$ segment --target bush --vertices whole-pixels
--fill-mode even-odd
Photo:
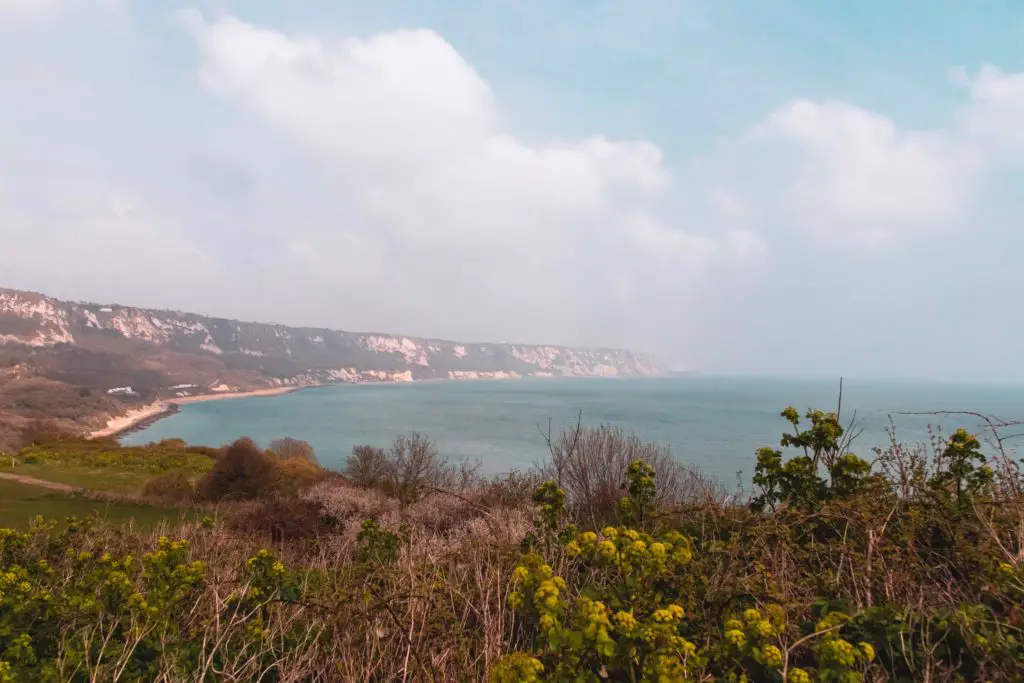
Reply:
[[[537,472],[522,472],[514,470],[505,475],[495,476],[490,480],[478,485],[475,498],[480,505],[489,508],[515,508],[531,504],[533,493],[541,482],[541,478]]]
[[[191,503],[195,498],[196,493],[194,487],[188,476],[180,472],[171,472],[149,480],[145,485],[143,491],[144,497],[161,502],[177,504]]]
[[[352,454],[348,457],[344,471],[345,475],[353,485],[363,488],[380,488],[383,484],[387,467],[387,457],[383,449],[367,445],[361,445],[353,448]]]
[[[285,437],[271,442],[267,449],[267,453],[275,456],[283,460],[304,460],[315,465],[319,464],[314,450],[311,444],[305,441],[289,437]]]
[[[642,441],[639,437],[620,428],[603,425],[593,428],[578,426],[549,441],[549,458],[538,466],[542,476],[555,482],[566,492],[567,510],[571,518],[595,527],[619,520],[617,505],[626,482],[626,474],[631,463],[642,460],[654,469],[658,484],[656,504],[662,507],[692,502],[711,496],[720,496],[716,485],[688,470],[675,460],[667,446]]]
[[[353,485],[368,488],[376,488],[397,499],[403,507],[415,502],[430,490],[458,488],[474,483],[476,469],[465,463],[457,467],[440,455],[435,445],[426,437],[417,433],[395,439],[390,449],[385,450],[369,446],[356,446],[346,464],[345,475]]]
[[[0,529],[0,680],[492,680],[499,681],[694,680],[843,683],[906,681],[1020,683],[1024,652],[1024,483],[1016,457],[981,459],[980,438],[957,432],[928,459],[896,449],[876,458],[877,474],[849,458],[827,414],[817,414],[809,434],[798,426],[792,437],[812,467],[798,465],[779,479],[773,457],[760,472],[775,501],[761,509],[744,504],[695,503],[678,510],[663,505],[659,471],[638,458],[628,464],[611,513],[620,521],[599,528],[565,514],[571,498],[552,480],[533,491],[534,506],[512,508],[530,477],[513,476],[454,494],[427,494],[405,507],[380,491],[324,480],[295,498],[272,498],[225,505],[232,533],[208,519],[181,522],[169,540],[92,520],[34,524],[28,534]],[[261,455],[275,467],[283,460],[244,441],[225,449]],[[280,545],[277,554],[263,548],[268,539]]]
[[[276,497],[267,500],[259,501],[252,505],[236,512],[232,519],[232,525],[235,529],[266,537],[272,542],[277,543],[313,538],[329,533],[338,526],[339,520],[328,513],[320,503],[312,500],[292,498]]]
[[[232,443],[215,463],[212,469],[198,482],[197,489],[203,499],[216,502],[227,500],[247,500],[275,493],[280,482],[280,474],[272,459],[250,439],[244,438]]]

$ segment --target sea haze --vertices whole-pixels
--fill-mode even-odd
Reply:
[[[633,431],[645,439],[668,444],[677,458],[732,484],[738,471],[746,482],[752,473],[755,449],[765,445],[776,446],[785,424],[778,414],[784,407],[836,409],[838,381],[688,376],[652,379],[584,379],[436,382],[326,386],[280,396],[189,404],[174,415],[122,440],[129,445],[178,436],[192,443],[218,445],[246,435],[264,445],[276,437],[291,436],[311,442],[325,467],[339,468],[355,444],[388,445],[395,436],[416,430],[430,436],[443,453],[455,459],[479,459],[488,474],[529,467],[547,452],[538,425],[546,431],[549,419],[556,430],[572,425],[581,411],[585,425],[612,424]],[[979,421],[973,417],[900,415],[908,411],[968,410],[998,415],[1005,419],[1024,419],[1024,385],[947,384],[924,382],[846,380],[843,388],[843,424],[857,414],[864,430],[852,450],[869,457],[871,447],[889,443],[885,432],[891,414],[902,441],[927,440],[929,425],[939,424],[945,434],[960,426],[977,428]]]

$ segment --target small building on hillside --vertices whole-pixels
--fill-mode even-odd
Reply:
[[[109,395],[115,395],[134,396],[138,395],[130,385],[125,387],[119,387],[108,389],[106,393]]]

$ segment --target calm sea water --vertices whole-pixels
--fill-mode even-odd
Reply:
[[[537,426],[571,427],[581,410],[585,425],[614,424],[635,432],[642,438],[667,444],[678,458],[732,483],[739,471],[745,481],[752,474],[755,450],[762,445],[776,446],[784,424],[778,413],[785,407],[835,409],[838,385],[836,381],[686,376],[660,379],[584,379],[442,382],[403,384],[335,385],[279,396],[185,404],[180,412],[122,440],[128,445],[179,436],[192,443],[218,445],[246,435],[264,445],[276,437],[291,436],[311,442],[325,466],[339,467],[356,444],[388,445],[396,435],[418,430],[432,438],[443,453],[455,459],[479,459],[487,472],[494,473],[529,467],[547,452]],[[945,434],[960,426],[977,427],[977,418],[897,415],[909,411],[968,410],[995,414],[1005,419],[1024,419],[1024,386],[845,380],[843,398],[844,424],[856,411],[865,428],[853,449],[868,456],[870,447],[889,443],[884,430],[891,414],[902,441],[927,440],[929,424],[940,424]]]

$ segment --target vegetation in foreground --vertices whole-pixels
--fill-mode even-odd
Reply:
[[[423,437],[402,438],[389,449],[357,448],[343,478],[322,471],[302,441],[279,442],[265,451],[245,439],[212,454],[205,472],[167,471],[154,478],[146,495],[190,502],[197,514],[152,534],[95,520],[37,521],[26,531],[0,531],[0,680],[263,681],[363,680],[628,681],[1019,681],[1024,679],[1024,496],[1018,464],[1003,448],[1003,423],[987,422],[995,457],[985,458],[978,438],[964,431],[916,448],[894,444],[868,461],[852,454],[836,414],[785,410],[789,430],[779,446],[758,451],[753,493],[741,500],[675,463],[664,450],[611,428],[576,429],[551,442],[551,456],[538,471],[484,482],[470,469],[451,465]]]

